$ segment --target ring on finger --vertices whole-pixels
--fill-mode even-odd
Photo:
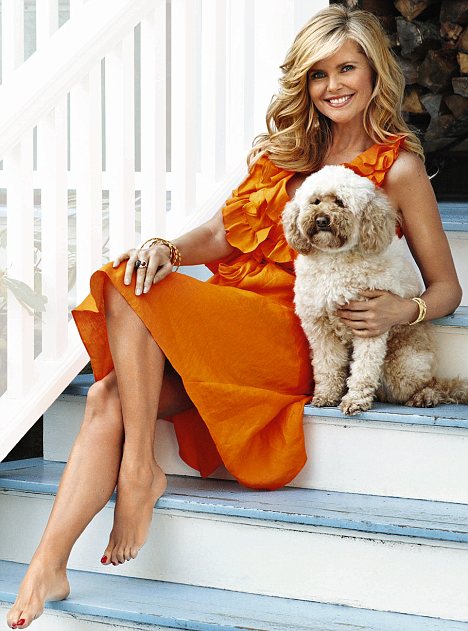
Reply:
[[[141,268],[145,268],[147,266],[147,262],[139,259],[135,262],[135,268],[137,269],[141,267]]]

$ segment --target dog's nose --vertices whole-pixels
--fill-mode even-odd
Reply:
[[[330,219],[328,216],[324,215],[320,215],[318,216],[317,216],[315,221],[317,228],[321,229],[325,229],[329,227],[330,225]]]

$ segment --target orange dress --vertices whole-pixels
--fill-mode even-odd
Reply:
[[[204,477],[210,475],[222,464],[244,486],[260,489],[276,489],[290,482],[304,466],[307,458],[303,431],[303,407],[313,396],[313,379],[308,344],[294,311],[293,296],[295,254],[286,243],[280,217],[288,198],[286,184],[294,173],[276,166],[264,155],[253,165],[248,176],[226,203],[223,212],[227,241],[237,249],[233,255],[208,266],[214,274],[206,283],[180,273],[171,274],[145,294],[135,296],[135,274],[131,285],[123,285],[125,263],[114,269],[109,262],[92,275],[90,282],[91,293],[72,313],[84,344],[90,356],[95,379],[100,380],[113,369],[113,364],[107,337],[103,293],[104,282],[107,276],[142,320],[169,361],[181,377],[194,408],[173,417],[181,458]],[[345,166],[381,185],[387,171],[397,158],[401,137],[394,144],[374,145]]]

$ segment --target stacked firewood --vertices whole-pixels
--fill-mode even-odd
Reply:
[[[403,111],[407,121],[420,137],[426,153],[444,153],[460,144],[468,135],[468,0],[336,0],[341,4],[351,7],[357,7],[370,11],[378,17],[387,33],[404,74],[406,83]]]

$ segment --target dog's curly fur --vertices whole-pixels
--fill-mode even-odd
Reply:
[[[314,406],[338,405],[345,414],[352,415],[368,410],[376,396],[379,400],[421,407],[431,407],[444,402],[468,402],[468,384],[460,379],[444,380],[435,378],[435,344],[432,325],[426,321],[413,326],[397,325],[383,335],[367,338],[355,337],[336,315],[336,309],[349,301],[362,299],[358,292],[365,289],[387,290],[407,299],[421,293],[420,281],[412,264],[405,255],[401,241],[394,236],[397,216],[385,193],[367,179],[342,166],[329,165],[308,177],[285,208],[282,216],[286,240],[299,254],[296,260],[295,306],[310,345],[315,381]]]

